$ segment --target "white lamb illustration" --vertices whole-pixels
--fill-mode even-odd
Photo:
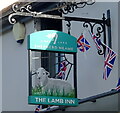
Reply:
[[[59,91],[62,95],[64,92],[65,95],[71,93],[73,90],[71,84],[64,80],[56,79],[52,78],[48,78],[49,74],[50,76],[49,72],[44,69],[44,68],[41,67],[36,71],[37,75],[37,76],[39,80],[40,85],[42,88],[42,90],[47,91],[51,91],[52,90],[54,92]]]

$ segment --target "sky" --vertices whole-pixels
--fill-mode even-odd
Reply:
[[[18,0],[0,0],[0,11],[4,8],[8,6],[17,1]]]

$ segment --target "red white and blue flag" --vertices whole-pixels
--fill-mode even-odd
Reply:
[[[120,91],[120,79],[119,77],[118,83],[116,87],[116,90],[119,91]]]
[[[106,50],[108,53],[107,52],[106,57],[104,63],[104,68],[103,79],[106,80],[107,80],[107,79],[109,76],[114,64],[116,57],[117,54],[111,49],[110,48],[106,46]]]
[[[101,50],[101,42],[100,38],[98,38],[93,34],[92,33],[92,38],[95,44],[97,49],[100,50]]]
[[[40,110],[42,105],[38,105],[36,109],[35,108],[35,113],[41,113],[39,112]]]
[[[85,51],[89,50],[90,46],[89,42],[85,39],[83,34],[78,38],[77,43],[77,47],[81,52],[85,52]]]
[[[60,65],[60,72],[59,70],[58,76],[59,78],[64,80],[65,78],[65,74],[67,67],[66,66],[66,62],[64,61],[62,61]]]

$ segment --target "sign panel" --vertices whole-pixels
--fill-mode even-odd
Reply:
[[[76,57],[75,57],[77,50],[77,39],[74,37],[68,34],[59,31],[53,30],[45,30],[33,33],[28,36],[28,50],[33,50],[29,52],[29,90],[28,103],[31,104],[57,105],[72,106],[77,106],[78,104],[78,100],[76,97],[77,92],[76,88],[77,88],[76,82],[74,78],[76,75],[76,62]],[[72,82],[68,80],[68,75],[73,81]],[[43,50],[44,50],[43,54],[41,54],[42,49]],[[40,51],[35,51],[38,50]]]
[[[68,52],[77,52],[77,39],[74,37],[66,33],[54,30],[44,30],[42,31],[36,32],[29,35],[28,38],[28,49],[43,50],[55,51]]]
[[[71,106],[77,106],[78,104],[78,99],[76,98],[72,98],[58,97],[44,96],[29,96],[28,99],[29,104],[41,104],[54,105],[58,105]]]

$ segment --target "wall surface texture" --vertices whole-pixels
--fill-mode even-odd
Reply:
[[[0,34],[0,113],[2,110],[2,36]]]
[[[3,59],[2,57],[3,65],[2,63],[3,70],[2,68],[3,74],[2,83],[2,91],[3,97],[2,95],[3,101],[2,100],[3,111],[29,111],[34,110],[33,108],[34,106],[30,107],[32,106],[28,105],[28,99],[27,101],[28,95],[28,62],[27,45],[27,35],[33,32],[34,32],[34,30],[33,21],[28,22],[30,23],[26,23],[26,36],[24,41],[22,45],[18,44],[14,38],[13,33],[11,32],[7,32],[4,34],[3,35],[2,41],[3,43],[2,47],[3,47],[2,53]]]
[[[118,31],[120,30],[120,2],[118,2]],[[118,32],[118,48],[118,53],[120,53],[120,32]],[[119,92],[118,98],[119,102],[118,100],[118,106],[119,104],[118,109],[120,112],[120,94]],[[120,79],[120,63],[118,63],[118,75]],[[118,62],[120,62],[120,55],[118,55]]]

